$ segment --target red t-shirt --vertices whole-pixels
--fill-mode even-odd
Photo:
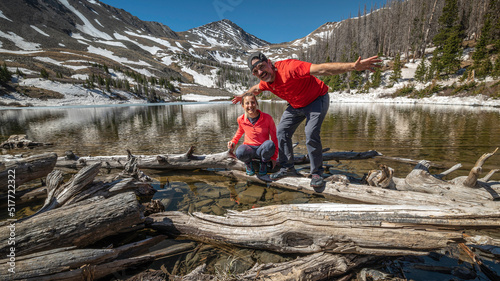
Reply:
[[[237,131],[231,141],[235,144],[237,144],[243,134],[245,135],[243,144],[254,146],[259,146],[263,144],[267,140],[271,139],[275,145],[275,152],[271,159],[276,160],[278,156],[278,143],[276,135],[276,127],[273,118],[269,114],[265,113],[260,111],[260,116],[255,125],[250,122],[247,117],[246,119],[244,114],[238,117],[237,120],[239,126]]]
[[[259,87],[261,91],[270,91],[279,97],[285,100],[294,108],[300,108],[308,105],[317,98],[324,95],[328,92],[328,87],[320,80],[310,74],[310,67],[312,63],[291,59],[286,60],[275,62],[275,67],[277,68],[275,80],[271,84],[260,80]]]

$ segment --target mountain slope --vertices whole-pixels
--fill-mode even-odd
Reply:
[[[100,92],[111,96],[116,94],[108,87],[106,91],[101,81],[112,80],[112,85],[125,83],[138,98],[146,98],[150,100],[167,100],[176,99],[175,92],[180,90],[178,81],[189,82],[211,87],[216,87],[218,71],[225,65],[238,71],[245,65],[245,60],[249,49],[266,46],[270,44],[246,32],[235,24],[227,20],[212,23],[180,33],[174,32],[167,26],[159,23],[142,21],[124,10],[118,9],[95,0],[82,1],[74,0],[1,0],[0,5],[0,61],[6,62],[8,67],[12,72],[19,71],[27,78],[39,77],[41,70],[46,70],[50,79],[55,79],[62,83],[80,83],[85,88]],[[159,87],[150,77],[160,80],[167,80],[178,87]],[[220,85],[231,90],[235,90],[242,85],[218,81]],[[0,89],[0,93],[9,93],[6,89]],[[16,90],[22,91],[22,87]]]

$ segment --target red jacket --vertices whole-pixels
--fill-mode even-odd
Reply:
[[[276,135],[276,128],[275,123],[272,117],[268,114],[264,113],[259,110],[260,114],[258,121],[253,125],[246,117],[245,119],[245,114],[241,115],[237,120],[239,126],[236,133],[231,141],[235,144],[237,144],[243,134],[245,135],[243,144],[254,146],[259,146],[263,144],[267,140],[271,139],[275,145],[275,153],[271,159],[276,160],[278,156],[278,143]]]
[[[276,72],[276,79],[271,83],[260,81],[259,88],[263,91],[270,91],[279,97],[285,100],[294,108],[301,108],[308,105],[317,98],[324,95],[328,92],[328,87],[320,80],[314,76],[310,75],[310,71],[311,63],[292,59],[288,59],[286,60],[275,62]]]

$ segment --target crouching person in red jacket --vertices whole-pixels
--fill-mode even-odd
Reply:
[[[236,149],[235,154],[238,159],[246,163],[246,175],[255,175],[255,171],[252,163],[252,159],[260,159],[259,175],[263,175],[267,174],[267,162],[272,161],[273,167],[276,163],[278,155],[278,146],[276,134],[276,126],[273,119],[270,115],[259,110],[257,99],[253,93],[243,94],[241,103],[245,113],[238,118],[237,121],[239,126],[237,131],[232,140],[228,142],[228,149],[233,150],[241,137],[244,133],[244,142]]]

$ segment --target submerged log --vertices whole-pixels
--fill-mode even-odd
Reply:
[[[46,153],[23,158],[4,158],[1,160],[4,168],[0,170],[0,190],[7,189],[8,184],[13,180],[15,181],[15,185],[16,187],[29,181],[47,176],[52,170],[56,164],[57,158],[57,154],[53,153]]]
[[[239,161],[232,153],[228,151],[220,153],[205,155],[193,155],[195,148],[191,147],[185,154],[159,155],[134,155],[137,159],[136,166],[141,169],[182,169],[186,170],[203,169],[229,169],[244,170],[245,166],[243,162]],[[58,157],[56,167],[78,168],[100,162],[103,168],[116,168],[123,169],[129,158],[129,155],[117,155],[111,156],[80,157],[72,156]],[[374,150],[363,152],[335,152],[323,154],[324,161],[337,160],[358,160],[371,158],[382,155]],[[308,156],[295,157],[295,164],[304,164],[309,163]]]
[[[133,192],[124,192],[103,200],[91,199],[42,213],[20,222],[15,223],[16,243],[16,254],[22,255],[55,248],[71,246],[83,247],[91,244],[105,237],[143,227],[144,218],[142,214],[142,209]],[[0,230],[0,240],[7,241],[11,234],[9,228],[4,226]],[[0,254],[8,253],[10,246],[6,242],[0,248]]]
[[[146,221],[147,226],[167,234],[185,236],[194,239],[233,244],[237,246],[262,249],[286,253],[311,253],[322,252],[367,254],[374,255],[415,255],[426,254],[432,250],[443,248],[449,243],[463,242],[462,230],[468,228],[498,228],[500,224],[500,213],[496,210],[485,211],[480,214],[472,213],[466,208],[447,208],[432,206],[421,206],[338,204],[323,204],[285,205],[263,207],[240,212],[231,211],[223,217],[199,213],[187,214],[179,212],[166,212],[150,215]]]
[[[345,255],[339,255],[328,253],[316,253],[307,256],[301,257],[291,261],[280,263],[258,264],[246,272],[239,274],[231,274],[232,280],[262,280],[273,281],[320,280],[350,280],[354,270],[366,264],[377,260],[377,257],[369,256]],[[221,280],[223,276],[217,276],[204,273],[206,266],[201,265],[185,276],[170,276],[170,280],[181,281]]]

